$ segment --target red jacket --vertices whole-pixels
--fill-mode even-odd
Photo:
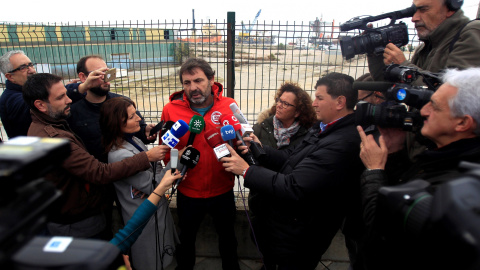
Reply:
[[[209,198],[223,194],[231,190],[234,185],[234,174],[226,172],[220,161],[217,161],[216,156],[204,137],[204,132],[216,128],[219,132],[222,125],[219,120],[222,114],[233,114],[229,106],[232,103],[236,103],[234,99],[222,96],[223,86],[219,83],[215,82],[212,88],[214,103],[211,109],[204,115],[205,127],[201,133],[196,135],[193,145],[200,153],[200,158],[198,163],[195,168],[187,170],[187,177],[178,185],[178,190],[183,194],[189,197],[198,198]],[[170,103],[164,106],[161,119],[165,121],[171,121],[175,122],[182,118],[187,124],[194,115],[201,115],[190,108],[190,103],[184,91],[174,92],[170,97]],[[176,147],[177,149],[181,149],[186,146],[190,132],[187,132],[180,140]]]

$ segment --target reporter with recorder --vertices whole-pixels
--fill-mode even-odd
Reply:
[[[108,154],[108,162],[113,163],[135,155],[148,149],[140,139],[134,136],[140,129],[141,118],[136,112],[136,107],[133,101],[125,97],[114,97],[106,101],[100,110],[100,124],[102,135],[102,143]],[[149,220],[138,240],[132,245],[129,258],[134,269],[165,269],[173,262],[175,249],[178,239],[173,219],[168,206],[168,200],[162,196],[156,211],[156,217]],[[154,162],[148,169],[114,183],[115,190],[120,204],[123,221],[126,224],[138,207],[145,201],[144,196],[152,193],[156,186],[160,184],[161,178],[162,165]]]
[[[202,156],[195,168],[189,169],[187,175],[178,186],[177,206],[180,232],[179,237],[181,242],[177,249],[177,269],[193,269],[195,262],[195,248],[196,234],[204,217],[207,213],[212,216],[219,239],[219,249],[222,260],[222,269],[239,269],[237,254],[237,242],[234,230],[234,222],[236,211],[233,192],[234,182],[234,175],[224,170],[221,164],[217,159],[213,150],[208,144],[203,133],[212,130],[220,130],[221,124],[219,120],[222,115],[232,113],[228,105],[236,101],[223,95],[223,85],[214,81],[215,72],[205,60],[197,58],[190,58],[180,67],[179,78],[184,90],[171,94],[169,103],[163,108],[162,121],[175,121],[182,119],[188,122],[194,115],[204,118],[204,129],[193,141],[193,147],[200,151]],[[176,147],[180,149],[187,146],[188,136],[183,136]]]

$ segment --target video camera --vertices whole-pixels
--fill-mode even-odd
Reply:
[[[393,64],[386,67],[384,71],[384,78],[393,82],[354,82],[353,86],[354,90],[362,90],[383,92],[387,101],[379,105],[375,105],[362,101],[357,104],[355,111],[356,124],[367,126],[368,125],[375,125],[386,128],[401,128],[407,131],[414,131],[422,126],[423,120],[419,112],[422,107],[429,102],[433,93],[439,86],[441,81],[438,75],[428,72],[409,67]],[[420,75],[427,87],[411,85]]]
[[[0,144],[0,179],[2,186],[0,200],[0,268],[7,269],[107,269],[120,252],[118,248],[106,241],[83,239],[77,239],[70,237],[57,237],[37,236],[45,230],[49,211],[62,193],[50,182],[45,180],[43,176],[62,165],[63,161],[71,154],[70,143],[67,139],[28,137],[19,136]]]
[[[347,60],[352,58],[356,55],[366,53],[371,53],[378,54],[383,53],[384,49],[388,43],[392,43],[399,47],[406,45],[409,42],[408,31],[406,24],[402,22],[395,24],[395,20],[407,17],[412,17],[416,11],[416,7],[413,5],[410,7],[402,10],[391,12],[376,16],[369,16],[362,18],[356,17],[339,26],[341,31],[348,31],[356,29],[365,30],[364,34],[352,37],[346,36],[340,38],[340,45],[342,54]],[[380,20],[390,18],[391,20],[389,25],[374,29],[367,26],[368,23]]]
[[[401,239],[421,251],[419,256],[428,263],[430,269],[480,269],[480,164],[461,162],[459,166],[464,172],[459,171],[457,176],[452,179],[435,187],[431,186],[429,182],[419,179],[400,185],[380,188],[377,205],[378,220],[382,229],[382,234],[388,239]]]

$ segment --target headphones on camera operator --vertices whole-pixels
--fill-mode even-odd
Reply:
[[[463,4],[463,0],[446,0],[445,3],[448,9],[452,11],[456,11],[460,9]]]

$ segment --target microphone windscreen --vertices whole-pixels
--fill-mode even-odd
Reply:
[[[210,146],[210,147],[214,148],[218,145],[223,143],[222,137],[221,136],[218,130],[213,129],[206,131],[204,134],[204,136],[207,142]]]
[[[371,81],[367,81],[365,82],[354,82],[353,85],[353,90],[357,91],[358,90],[374,91],[383,92],[387,91],[390,88],[395,84],[391,82],[381,82]]]
[[[235,130],[234,130],[233,126],[229,125],[228,125],[221,127],[221,136],[224,141],[227,141],[232,140],[236,138]]]
[[[200,152],[196,149],[192,147],[187,147],[183,153],[180,160],[180,163],[184,165],[188,168],[194,168],[197,164],[199,160],[200,156]]]
[[[194,115],[191,119],[189,125],[189,129],[191,133],[193,133],[200,134],[204,128],[205,124],[204,118],[198,115]]]
[[[173,169],[177,168],[178,162],[178,149],[171,149],[170,156],[170,164],[172,169]]]
[[[231,103],[229,106],[232,112],[241,124],[248,124],[248,121],[236,103]]]
[[[185,135],[188,130],[189,130],[189,126],[186,122],[181,119],[179,119],[172,127],[170,130],[172,134],[173,135],[178,138],[180,138]]]

